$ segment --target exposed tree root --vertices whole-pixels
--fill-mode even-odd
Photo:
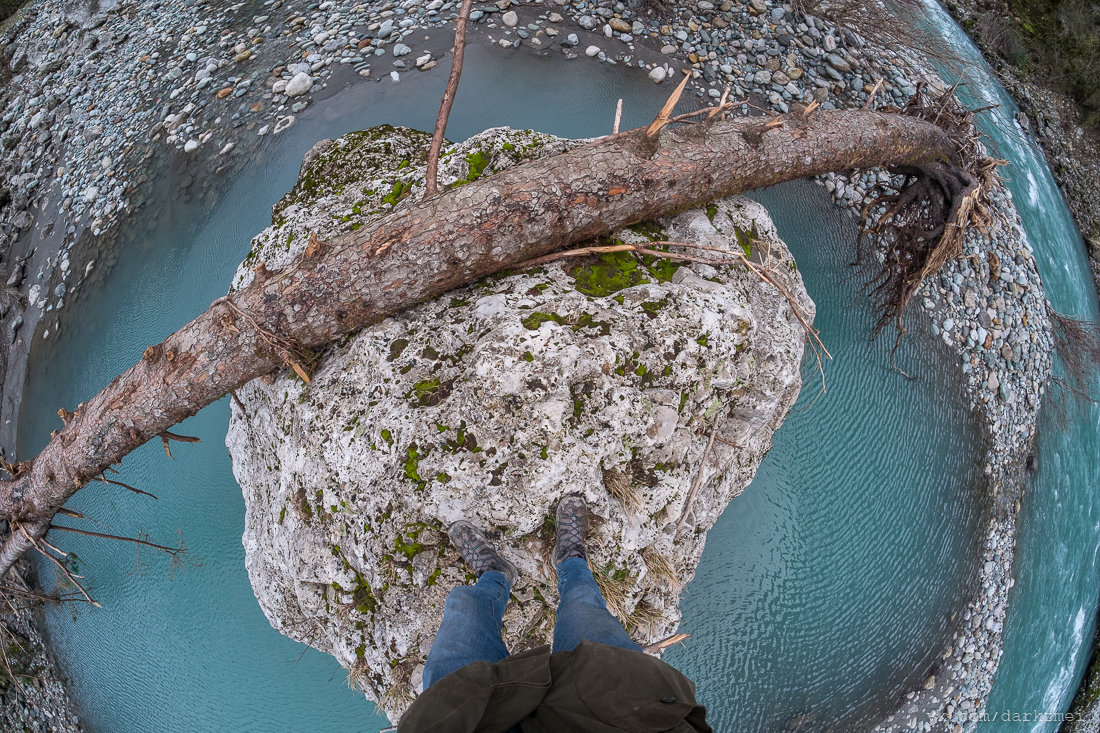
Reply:
[[[1006,162],[987,156],[973,124],[973,112],[962,106],[950,90],[939,96],[929,95],[923,83],[902,113],[932,122],[945,131],[956,146],[956,154],[951,161],[936,161],[919,165],[888,167],[889,173],[905,177],[901,187],[878,184],[862,212],[862,225],[857,242],[857,265],[861,263],[863,239],[871,237],[882,258],[881,268],[873,274],[863,288],[874,299],[880,314],[873,331],[873,337],[892,321],[895,325],[896,339],[889,358],[891,367],[909,378],[913,378],[895,365],[894,356],[906,331],[902,321],[906,307],[924,279],[961,254],[964,237],[969,227],[985,232],[990,222],[987,206],[988,191],[996,179],[996,167]]]
[[[1062,314],[1053,309],[1048,302],[1047,313],[1051,321],[1055,348],[1062,366],[1063,376],[1051,378],[1051,388],[1058,388],[1063,395],[1070,395],[1078,402],[1093,403],[1100,402],[1097,393],[1097,384],[1100,379],[1100,324]],[[1056,399],[1053,404],[1057,412],[1055,419],[1059,425],[1068,424],[1067,405]]]

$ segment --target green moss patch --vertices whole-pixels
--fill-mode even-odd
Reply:
[[[439,405],[449,397],[453,390],[454,379],[442,381],[438,378],[432,378],[415,383],[412,390],[406,394],[406,398],[410,399],[415,407],[429,407]]]
[[[576,317],[564,317],[556,313],[534,312],[526,317],[521,321],[522,325],[529,330],[538,330],[545,322],[552,322],[575,331],[588,328],[598,329],[601,335],[606,336],[610,334],[610,324],[604,321],[596,320],[592,314],[586,313]]]
[[[651,282],[646,269],[642,267],[633,255],[626,251],[599,254],[593,264],[580,267],[574,273],[575,287],[579,292],[597,297],[609,296],[623,289]]]

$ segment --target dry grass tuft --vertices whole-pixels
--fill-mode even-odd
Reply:
[[[675,569],[667,557],[651,546],[643,549],[641,553],[649,574],[658,585],[663,585],[674,591],[678,591],[682,587]]]
[[[370,692],[369,679],[369,666],[365,659],[358,659],[349,671],[346,680],[349,688],[365,693]]]
[[[403,711],[414,701],[414,696],[410,688],[410,681],[413,671],[419,662],[417,658],[407,658],[394,665],[392,670],[393,682],[389,688],[382,694],[378,702],[378,708]]]
[[[631,476],[613,468],[603,471],[604,482],[611,496],[621,502],[628,511],[640,511],[643,507],[643,502],[631,483]]]
[[[627,586],[630,578],[619,579],[607,574],[604,569],[593,567],[589,564],[594,578],[604,599],[609,611],[625,624],[629,622],[629,616],[626,612],[626,603],[628,599]]]
[[[647,638],[652,636],[666,620],[663,612],[643,600],[638,603],[634,611],[629,617],[626,627],[633,631],[639,631]]]

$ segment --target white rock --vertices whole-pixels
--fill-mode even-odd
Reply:
[[[667,76],[666,70],[663,67],[659,66],[651,70],[648,75],[650,79],[657,83],[664,81]]]
[[[188,153],[192,152],[198,148],[200,144],[197,140],[191,139],[185,143],[184,147],[184,151]]]
[[[305,94],[309,92],[313,85],[313,79],[308,73],[300,72],[287,82],[283,92],[289,97],[297,97]]]
[[[98,188],[93,186],[86,189],[84,193],[84,201],[89,204],[94,203],[98,196],[99,191]]]
[[[412,680],[440,620],[447,591],[464,582],[468,567],[444,540],[443,527],[460,517],[502,533],[502,551],[521,571],[505,621],[506,643],[515,644],[520,631],[532,627],[534,644],[547,639],[547,629],[529,623],[557,602],[541,529],[561,495],[580,490],[600,520],[591,543],[594,565],[626,571],[624,617],[644,599],[660,620],[637,631],[640,642],[665,637],[679,622],[679,587],[648,572],[641,550],[667,558],[680,585],[691,580],[708,531],[731,499],[748,484],[799,390],[804,336],[781,295],[739,267],[715,269],[712,282],[684,264],[673,275],[612,292],[578,290],[584,283],[554,262],[542,269],[462,288],[365,329],[318,364],[308,387],[286,370],[270,386],[257,379],[239,390],[226,440],[247,505],[243,541],[249,578],[262,609],[277,630],[333,655],[344,667],[359,670],[359,682],[394,720],[418,691]],[[233,285],[249,282],[257,260],[274,272],[299,260],[312,232],[327,241],[347,230],[348,201],[363,199],[363,212],[377,210],[395,175],[412,182],[423,171],[395,169],[398,161],[420,156],[427,142],[422,133],[398,132],[369,144],[351,135],[324,148],[302,174],[338,179],[340,193],[298,191],[276,204],[277,224],[259,234]],[[714,202],[714,223],[699,209],[660,221],[664,238],[737,249],[737,230],[752,230],[788,289],[813,313],[794,262],[761,205],[737,197]],[[467,156],[478,150],[498,169],[517,164],[502,146],[548,155],[579,145],[530,132],[490,130],[463,144],[442,163],[441,186],[469,176]],[[686,507],[714,419],[721,421],[697,497]],[[643,483],[632,509],[611,495],[608,485]],[[622,230],[623,241],[644,241],[638,234]],[[672,532],[683,513],[686,531]]]
[[[393,83],[400,83],[400,74],[396,71],[391,71],[389,75],[390,78]]]
[[[590,45],[592,46],[587,47],[585,52],[587,57],[593,57],[597,56],[600,52],[600,48],[594,45]]]
[[[431,54],[426,54],[417,58],[415,64],[417,67],[421,67],[432,60]]]
[[[501,15],[501,20],[504,25],[508,27],[515,27],[518,23],[519,20],[516,12],[509,10]]]
[[[290,128],[295,122],[295,117],[292,115],[287,115],[275,123],[273,130],[273,134],[278,134]]]
[[[273,94],[283,94],[285,91],[288,84],[289,80],[279,79],[273,84],[272,88]]]
[[[412,53],[412,49],[408,46],[402,43],[397,43],[393,48],[393,55],[397,57],[405,56]]]
[[[227,154],[232,151],[235,146],[234,142],[231,141],[226,143],[224,147],[219,151],[218,155],[223,155]]]

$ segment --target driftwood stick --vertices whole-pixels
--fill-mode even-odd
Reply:
[[[621,119],[623,106],[623,99],[619,98],[617,103],[612,134],[615,135],[619,133]]]
[[[686,521],[694,500],[702,484],[707,461],[711,452],[719,425],[718,419],[712,427],[708,441],[699,465],[699,469],[685,502],[684,507],[675,527],[675,531],[679,531]]]
[[[861,109],[866,110],[870,110],[873,101],[883,83],[883,79],[880,77],[876,82],[871,93],[869,95],[867,100]]]
[[[38,541],[62,557],[68,557],[69,553],[61,550],[59,548],[52,544],[44,538],[43,538]]]
[[[437,192],[438,162],[449,116],[460,80],[464,54],[466,27],[471,12],[472,0],[463,0],[456,24],[452,66],[431,141],[426,168],[425,197],[434,196]]]
[[[677,633],[655,642],[644,647],[643,651],[648,654],[652,654],[675,644],[680,643],[690,638],[690,634],[684,633]]]

